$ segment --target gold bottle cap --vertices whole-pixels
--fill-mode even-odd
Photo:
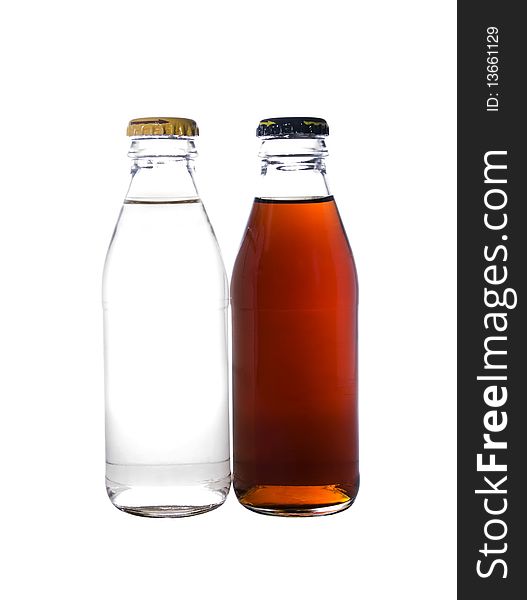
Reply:
[[[127,136],[170,136],[193,137],[199,135],[199,131],[195,120],[184,118],[160,117],[153,117],[151,118],[138,118],[130,121],[127,128]]]

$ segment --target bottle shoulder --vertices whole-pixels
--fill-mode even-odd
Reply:
[[[326,202],[296,204],[262,203],[255,202],[234,267],[231,289],[233,305],[238,301],[245,305],[260,302],[270,305],[274,302],[304,301],[308,304],[329,304],[342,301],[353,301],[357,294],[357,279],[354,261],[350,246],[333,199]]]
[[[152,297],[159,296],[171,297],[182,293],[194,296],[200,293],[223,297],[227,295],[226,275],[220,249],[202,203],[198,201],[190,203],[172,203],[124,204],[108,252],[104,268],[103,287],[106,293],[130,295],[145,287],[152,289]]]
[[[219,252],[217,241],[203,204],[198,198],[184,201],[151,202],[127,201],[123,206],[116,225],[110,248],[119,246],[126,247],[127,251],[133,253],[141,252],[154,257],[158,254],[164,252],[172,252],[185,253],[189,259],[195,253],[204,255]]]

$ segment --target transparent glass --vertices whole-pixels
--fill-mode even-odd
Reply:
[[[130,155],[133,160],[131,183],[112,238],[104,268],[103,293],[105,357],[106,435],[106,484],[109,497],[117,508],[133,514],[154,517],[180,517],[209,511],[223,504],[230,488],[227,330],[228,285],[218,244],[195,185],[193,163],[195,152],[193,140],[171,137],[133,138]]]
[[[359,484],[357,377],[357,277],[352,252],[334,200],[329,191],[325,174],[326,145],[323,138],[265,139],[260,150],[262,177],[234,268],[231,286],[233,329],[233,399],[234,489],[241,504],[252,511],[279,516],[312,516],[336,513],[350,507],[357,495]]]

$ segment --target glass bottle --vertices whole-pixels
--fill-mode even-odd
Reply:
[[[194,182],[195,136],[199,134],[195,122],[189,119],[154,118],[131,120],[127,131],[131,139],[132,178],[110,245],[105,265],[103,283],[106,419],[106,487],[112,503],[123,511],[148,517],[179,517],[210,511],[223,503],[230,488],[227,332],[228,285],[218,244]]]
[[[233,402],[234,488],[241,505],[260,513],[289,516],[309,516],[335,513],[349,507],[355,499],[359,486],[357,388],[357,277],[352,253],[335,202],[328,189],[325,168],[327,124],[324,120],[311,118],[281,118],[261,121],[256,134],[261,138],[261,180],[234,268],[231,286],[233,329]]]

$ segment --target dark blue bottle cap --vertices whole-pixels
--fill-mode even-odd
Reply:
[[[282,117],[280,118],[271,118],[260,121],[256,133],[257,137],[316,137],[329,135],[329,128],[327,123],[324,119],[311,117]]]

